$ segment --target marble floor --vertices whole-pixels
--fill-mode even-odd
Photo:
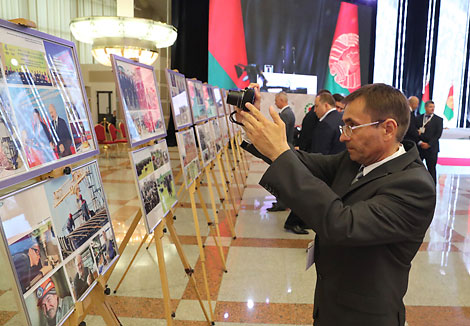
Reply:
[[[270,213],[266,211],[275,198],[257,184],[268,165],[252,157],[248,157],[249,172],[246,185],[241,196],[236,188],[231,189],[240,208],[235,224],[236,239],[232,239],[228,222],[221,209],[219,211],[221,242],[228,272],[224,273],[220,256],[212,238],[201,206],[198,200],[197,213],[202,236],[205,246],[204,250],[213,315],[216,325],[231,326],[246,325],[312,325],[313,294],[316,275],[313,267],[305,271],[307,245],[314,237],[313,233],[303,236],[287,232],[282,228],[288,212]],[[439,167],[438,200],[434,220],[414,261],[411,271],[408,293],[405,298],[407,309],[407,325],[412,326],[470,325],[470,168]],[[154,325],[165,325],[163,303],[155,246],[151,244],[142,248],[129,272],[116,293],[110,295],[108,299],[122,324],[135,326]],[[135,214],[140,207],[127,154],[120,151],[100,154],[99,163],[117,241],[121,242]],[[172,309],[175,313],[174,325],[207,325],[195,293],[189,282],[174,245],[166,233],[163,242]],[[196,233],[188,194],[184,191],[179,199],[180,204],[175,213],[176,217],[175,226],[189,262],[193,266],[199,289],[205,299],[201,257],[197,244]],[[145,226],[141,223],[137,228],[107,284],[114,291],[129,262],[145,234]],[[86,318],[87,326],[105,325],[100,316],[91,314]],[[173,147],[170,151],[174,172],[178,171],[179,162],[177,148]],[[204,199],[209,203],[207,181],[203,180],[201,187]],[[8,290],[0,293],[0,303],[7,300]],[[13,316],[6,319],[5,325],[15,325]]]

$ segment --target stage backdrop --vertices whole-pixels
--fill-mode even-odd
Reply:
[[[209,43],[208,47],[209,73],[209,83],[225,88],[244,87],[249,84],[242,66],[253,65],[263,72],[265,64],[273,66],[273,72],[294,74],[318,75],[318,89],[323,88],[328,70],[328,61],[342,1],[334,0],[300,0],[292,1],[274,0],[268,1],[246,0],[211,0],[209,14]],[[357,4],[357,14],[360,55],[360,72],[362,84],[371,83],[373,74],[371,61],[374,51],[376,3],[364,1],[343,1],[344,2]],[[239,65],[238,72],[234,65]]]

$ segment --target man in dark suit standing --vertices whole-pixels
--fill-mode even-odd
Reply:
[[[290,106],[289,108],[287,93],[282,91],[275,95],[275,103],[276,107],[280,110],[279,115],[281,119],[284,123],[286,127],[285,130],[287,141],[293,147],[294,139],[295,116]],[[271,212],[281,211],[285,211],[287,209],[285,205],[276,197],[276,202],[273,203],[271,208],[266,209]]]
[[[59,158],[67,156],[72,154],[71,148],[72,140],[69,129],[66,122],[61,118],[58,115],[54,104],[50,104],[48,109],[51,117],[53,130],[52,135],[52,139],[51,146],[57,151]]]
[[[409,123],[409,108],[406,98],[399,90],[384,84],[366,85],[346,97],[341,139],[346,145],[347,151],[334,155],[312,154],[291,150],[284,135],[284,124],[272,107],[270,113],[274,122],[263,116],[259,110],[261,98],[258,85],[252,84],[256,91],[255,105],[245,104],[249,112],[238,111],[237,120],[244,124],[244,129],[253,146],[272,163],[260,181],[260,185],[286,203],[316,234],[313,250],[317,274],[313,316],[315,325],[322,326],[353,325],[382,326],[403,326],[405,322],[405,309],[403,298],[407,290],[411,262],[420,248],[433,216],[436,200],[435,186],[431,177],[424,167],[415,144],[408,141],[401,143]]]
[[[342,117],[342,113],[338,112],[336,108],[336,102],[333,96],[329,93],[324,92],[315,98],[315,113],[318,118],[318,122],[313,130],[312,140],[311,153],[319,153],[327,155],[340,153],[346,149],[345,144],[340,141],[340,133],[339,126],[343,126]],[[284,224],[284,228],[298,234],[307,234],[306,225],[292,210]]]
[[[311,152],[311,149],[313,137],[313,131],[315,127],[318,122],[318,118],[315,112],[313,107],[305,116],[302,121],[302,127],[300,132],[299,143],[299,149],[304,151]],[[316,94],[321,95],[322,93],[326,93],[331,94],[329,90],[323,89]]]
[[[419,99],[415,96],[409,96],[408,101],[410,109],[410,121],[408,129],[404,137],[405,140],[409,140],[414,142],[417,144],[419,141],[419,136],[417,122],[415,111],[417,110],[419,103]]]
[[[436,167],[439,150],[439,140],[442,134],[443,128],[443,119],[440,117],[434,114],[435,105],[433,101],[427,101],[425,104],[425,114],[418,116],[417,119],[419,138],[418,146],[421,159],[426,162],[427,168],[433,179],[435,184],[437,183]]]

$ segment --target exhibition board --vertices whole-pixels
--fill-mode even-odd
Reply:
[[[196,130],[197,138],[202,159],[203,167],[207,166],[216,156],[217,152],[216,139],[214,129],[211,121],[206,121],[208,122],[202,124],[198,124],[194,126]]]
[[[225,112],[222,94],[223,90],[218,87],[214,86],[213,85],[213,89],[214,99],[216,104],[217,110],[217,114],[219,118],[224,116],[225,114]]]
[[[202,86],[204,103],[205,105],[208,118],[209,119],[216,117],[218,114],[217,107],[215,101],[213,90],[212,86],[205,83],[203,83]]]
[[[191,110],[193,117],[193,123],[196,124],[204,121],[208,119],[208,113],[207,108],[204,101],[204,97],[203,84],[199,81],[194,79],[190,79],[186,78],[187,87],[189,99],[190,107],[191,105]]]
[[[126,123],[126,130],[129,141],[129,145],[133,147],[150,142],[148,141],[166,136],[165,122],[159,95],[158,86],[153,67],[114,55],[111,55],[112,65],[122,110],[123,115]]]
[[[132,165],[136,178],[137,191],[141,200],[142,210],[146,227],[149,234],[153,232],[154,228],[160,223],[177,202],[175,182],[173,176],[170,163],[170,157],[167,146],[166,140],[162,139],[157,143],[132,152],[130,153]]]
[[[51,171],[57,168],[97,154],[98,148],[92,126],[92,121],[84,88],[74,42],[61,39],[2,20],[0,21],[0,188],[4,188]]]
[[[201,171],[198,155],[196,144],[196,140],[194,134],[194,130],[191,128],[185,130],[177,132],[176,135],[181,165],[183,172],[184,180],[187,190],[191,185],[198,177],[200,175]]]
[[[167,83],[171,100],[172,112],[174,121],[175,129],[178,130],[185,128],[192,125],[192,115],[189,104],[188,99],[188,93],[186,89],[186,80],[184,75],[172,70],[166,69],[166,75]]]
[[[10,265],[14,273],[17,285],[30,325],[58,325],[72,313],[75,302],[83,300],[95,285],[98,277],[106,272],[118,256],[115,239],[97,161],[92,161],[75,169],[68,175],[43,181],[0,198],[1,234],[8,252]]]

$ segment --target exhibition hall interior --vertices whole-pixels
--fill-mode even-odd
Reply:
[[[470,326],[470,1],[457,0],[0,0],[0,326],[115,326],[126,325],[225,326],[292,325],[343,326]]]

